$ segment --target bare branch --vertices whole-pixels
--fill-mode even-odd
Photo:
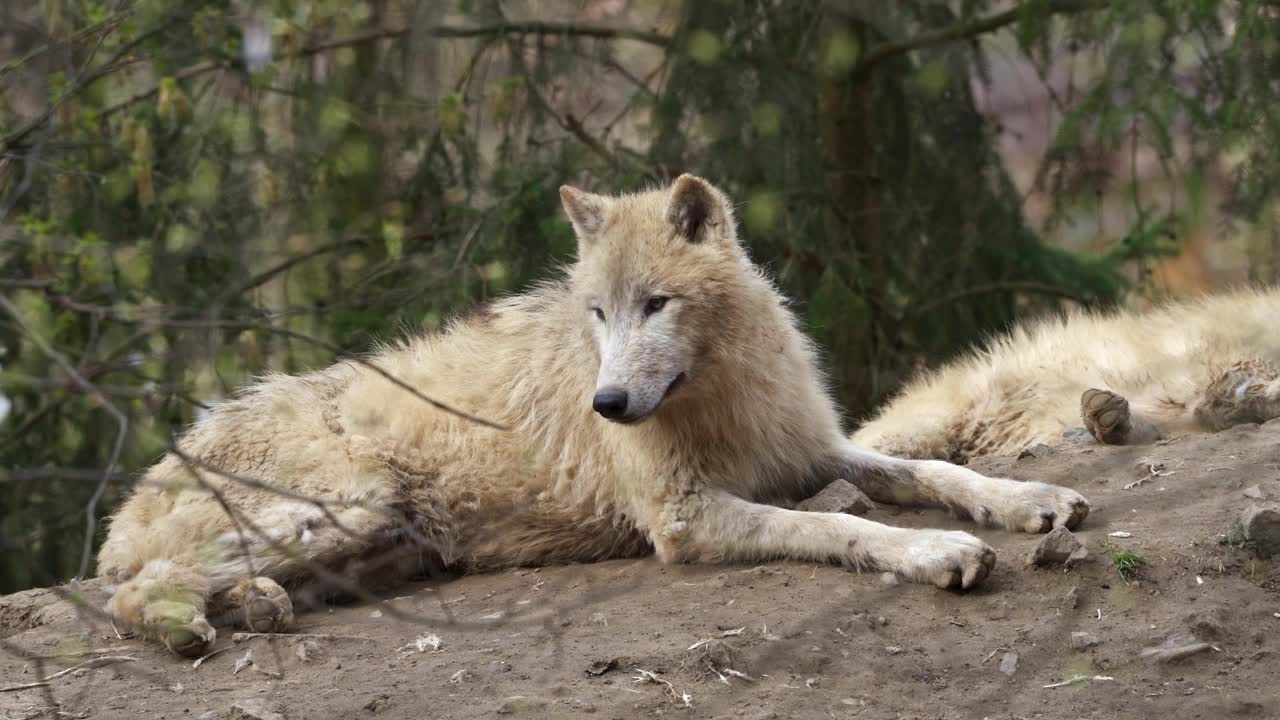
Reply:
[[[882,62],[915,50],[936,46],[988,33],[1014,23],[1028,10],[1028,4],[1023,4],[1009,10],[948,28],[938,30],[900,41],[884,44],[870,50],[858,63],[855,72],[866,73]],[[1038,3],[1032,12],[1054,14],[1069,14],[1104,9],[1109,5],[1105,0],[1050,0],[1044,3]]]
[[[0,307],[13,317],[15,322],[41,351],[53,361],[87,393],[96,399],[117,423],[118,428],[114,444],[107,465],[104,469],[99,483],[85,508],[86,526],[83,550],[78,575],[83,577],[87,574],[92,556],[93,540],[97,527],[96,513],[98,504],[117,468],[129,426],[128,417],[80,374],[70,363],[36,332],[27,325],[18,308],[5,295],[0,295]]]

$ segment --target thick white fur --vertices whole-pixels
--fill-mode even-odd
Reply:
[[[579,235],[579,259],[560,280],[494,303],[445,329],[377,352],[369,360],[432,398],[507,427],[498,431],[444,412],[356,362],[342,362],[316,373],[268,377],[219,407],[180,441],[184,458],[169,454],[147,472],[143,483],[116,514],[99,557],[99,572],[124,582],[109,607],[119,620],[141,626],[181,653],[199,653],[214,637],[204,618],[208,600],[234,608],[252,594],[272,621],[292,614],[271,612],[276,585],[349,569],[348,564],[405,544],[463,569],[593,560],[654,551],[665,561],[801,559],[883,568],[913,580],[966,588],[984,579],[994,563],[994,551],[969,533],[898,529],[844,514],[804,513],[776,506],[808,495],[839,476],[850,479],[878,501],[940,503],[987,523],[1033,532],[1083,521],[1088,503],[1070,489],[988,478],[948,463],[899,460],[856,448],[841,429],[812,347],[777,291],[739,247],[729,200],[702,179],[683,175],[671,188],[613,198],[563,188],[564,205]],[[612,423],[592,411],[593,394],[603,386],[622,386],[636,398],[635,423]],[[658,294],[671,300],[646,316],[646,303]],[[663,398],[679,374],[685,380]]]
[[[978,455],[1012,453],[1034,443],[1055,444],[1066,429],[1081,425],[1081,395],[1090,388],[1106,389],[1127,399],[1132,411],[1164,433],[1215,430],[1240,422],[1261,422],[1280,415],[1280,331],[1280,289],[1244,290],[1168,304],[1147,312],[1073,313],[1028,324],[992,341],[988,347],[919,377],[851,437],[855,443],[903,457],[950,459],[959,463]]]

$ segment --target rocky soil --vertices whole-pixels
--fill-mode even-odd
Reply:
[[[76,718],[469,718],[512,717],[869,718],[1280,718],[1280,562],[1261,556],[1278,537],[1263,511],[1250,513],[1256,540],[1247,540],[1239,522],[1250,506],[1280,502],[1280,426],[1280,421],[1135,448],[1071,445],[973,462],[978,471],[1072,486],[1090,498],[1094,511],[1075,536],[1088,551],[1027,564],[1041,538],[985,529],[976,531],[999,551],[999,565],[982,590],[960,594],[811,563],[664,567],[651,559],[508,572],[406,586],[377,603],[345,605],[303,615],[293,636],[239,638],[223,630],[215,653],[197,667],[114,631],[66,598],[66,588],[30,591],[0,599],[0,719],[36,717],[51,710]],[[893,524],[971,529],[941,512],[881,507],[867,516]],[[101,605],[105,591],[93,580],[79,588],[91,604]]]

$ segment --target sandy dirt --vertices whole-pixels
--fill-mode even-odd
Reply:
[[[220,632],[216,654],[196,667],[84,616],[54,590],[31,591],[0,599],[0,719],[35,717],[54,705],[67,718],[478,718],[482,717],[915,718],[1278,718],[1280,709],[1280,561],[1263,559],[1231,531],[1255,484],[1280,488],[1280,421],[1135,448],[1069,445],[1016,458],[984,458],[971,464],[985,473],[1062,483],[1089,496],[1094,510],[1078,533],[1091,557],[1072,568],[1027,568],[1025,558],[1041,538],[986,529],[976,531],[999,552],[998,568],[982,589],[963,594],[810,564],[663,567],[652,559],[517,571],[408,585],[377,603],[350,604],[300,616],[296,636],[233,640],[231,628]],[[868,517],[903,526],[973,528],[940,512],[880,507]],[[134,658],[66,673],[37,688],[9,690],[97,657]],[[1185,647],[1204,642],[1204,650],[1170,663],[1143,656],[1144,649]],[[1113,556],[1129,550],[1147,559],[1128,583],[1120,578]],[[1095,646],[1072,648],[1072,632],[1088,633]],[[84,593],[96,605],[106,596],[92,580]],[[1107,677],[1048,688],[1078,676]]]

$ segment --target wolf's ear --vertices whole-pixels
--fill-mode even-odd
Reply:
[[[672,187],[666,218],[680,236],[692,243],[701,242],[713,234],[718,234],[726,230],[725,224],[728,219],[729,209],[721,192],[699,177],[686,173],[678,177]]]
[[[580,240],[586,241],[593,239],[603,229],[609,202],[605,197],[585,192],[568,185],[562,185],[559,190],[563,206]]]

